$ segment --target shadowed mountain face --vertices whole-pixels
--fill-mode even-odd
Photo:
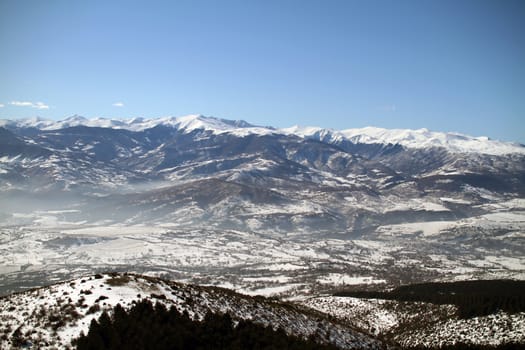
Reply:
[[[16,157],[21,155],[25,157],[35,158],[40,156],[44,157],[52,155],[50,151],[42,147],[32,144],[25,142],[22,138],[18,137],[7,129],[0,127],[0,157]]]
[[[8,198],[13,192],[50,194],[57,197],[78,195],[89,208],[83,214],[93,219],[122,220],[136,217],[141,222],[172,220],[171,214],[182,208],[194,208],[193,218],[195,222],[210,222],[230,228],[247,229],[247,218],[255,219],[266,227],[277,225],[278,230],[295,231],[313,227],[317,231],[343,232],[369,230],[386,223],[399,223],[407,221],[431,221],[465,217],[480,211],[473,207],[489,202],[491,198],[507,198],[522,197],[525,193],[525,155],[519,152],[495,155],[474,152],[464,153],[452,152],[444,147],[409,147],[388,143],[357,143],[318,131],[307,136],[265,128],[256,128],[246,122],[235,122],[197,116],[178,122],[152,124],[139,130],[81,125],[89,123],[86,119],[74,118],[58,129],[3,123],[9,129],[1,128],[0,152],[3,157],[1,173],[3,198]],[[412,202],[422,200],[435,204],[434,208],[416,207]]]
[[[171,276],[201,283],[213,275],[216,280],[251,291],[261,287],[260,270],[268,274],[285,273],[268,281],[283,281],[296,291],[324,290],[325,286],[352,281],[355,274],[393,285],[459,276],[520,277],[525,269],[525,197],[525,147],[466,135],[432,133],[426,130],[387,130],[372,128],[337,131],[314,128],[276,129],[199,116],[126,121],[92,120],[76,117],[61,121],[0,121],[0,214],[3,224],[0,228],[0,266],[8,266],[0,278],[5,285],[38,271],[67,271],[58,277],[70,276],[69,272],[111,266],[143,272],[160,269]]]

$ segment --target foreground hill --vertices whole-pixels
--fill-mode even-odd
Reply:
[[[225,332],[231,332],[229,340],[237,336],[232,327],[238,325],[256,332],[263,338],[264,329],[250,327],[268,327],[267,336],[282,338],[281,330],[295,339],[287,342],[297,344],[302,339],[343,349],[439,349],[444,346],[453,349],[517,349],[525,347],[525,316],[522,292],[517,289],[523,282],[501,281],[478,281],[466,284],[435,284],[432,291],[425,285],[406,286],[393,292],[373,293],[375,298],[339,296],[314,296],[293,302],[285,302],[272,298],[246,296],[223,288],[183,284],[162,279],[132,274],[102,273],[24,292],[0,298],[0,349],[25,348],[54,349],[75,348],[77,338],[82,334],[91,336],[83,338],[81,344],[85,349],[97,343],[97,334],[109,337],[111,332],[120,329],[126,332],[126,327],[122,328],[122,322],[143,322],[149,318],[152,322],[159,317],[168,322],[167,310],[174,308],[171,318],[205,337],[213,337],[217,327],[223,327]],[[468,300],[468,305],[485,302],[477,297],[482,294],[500,305],[512,306],[512,311],[487,309],[480,315],[465,316],[461,309]],[[473,296],[450,293],[442,296],[441,291],[465,290],[487,284],[487,290]],[[436,299],[437,303],[396,300],[392,298]],[[204,340],[188,336],[185,340],[196,344]],[[123,340],[116,339],[103,341],[108,344],[117,344]],[[162,304],[158,311],[156,316],[151,307],[156,304]],[[501,290],[501,284],[514,286],[512,290]],[[445,299],[454,301],[460,305],[442,304]],[[131,312],[133,319],[125,320],[125,312]],[[204,322],[191,325],[191,320]],[[161,338],[155,340],[160,344],[164,344]],[[269,329],[280,330],[271,334]],[[201,329],[208,324],[209,330]],[[112,327],[111,318],[116,322]],[[99,322],[93,325],[93,319]]]
[[[0,349],[9,349],[13,347],[35,347],[41,349],[72,348],[71,342],[82,333],[87,333],[92,320],[97,319],[105,311],[111,312],[118,303],[126,310],[144,299],[163,304],[167,307],[174,307],[181,313],[187,312],[191,319],[202,320],[208,312],[223,314],[228,313],[233,321],[250,320],[257,324],[283,329],[287,334],[306,339],[310,338],[322,344],[331,344],[343,349],[381,349],[386,347],[382,342],[339,322],[332,320],[326,315],[301,306],[260,297],[255,298],[235,293],[225,289],[187,285],[144,276],[123,274],[99,274],[93,276],[62,283],[0,298]]]
[[[315,309],[320,310],[400,345],[404,348],[437,348],[445,346],[458,349],[499,347],[503,349],[523,348],[525,344],[525,281],[501,280],[477,280],[446,283],[426,283],[402,286],[388,291],[367,291],[343,290],[338,292],[333,296],[322,296],[305,299],[302,303]]]

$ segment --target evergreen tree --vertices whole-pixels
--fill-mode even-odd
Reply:
[[[181,314],[173,307],[168,310],[163,304],[157,303],[154,307],[150,301],[142,301],[127,311],[119,305],[115,306],[111,318],[105,311],[98,320],[91,321],[88,334],[80,336],[76,342],[78,350],[112,349],[149,350],[202,350],[237,349],[241,350],[258,349],[270,350],[274,349],[285,350],[314,349],[329,350],[338,348],[328,345],[319,345],[311,340],[305,340],[287,335],[283,329],[274,330],[270,327],[265,327],[246,320],[241,320],[235,328],[231,315],[225,314],[208,313],[202,322],[194,321],[190,319],[187,313]]]

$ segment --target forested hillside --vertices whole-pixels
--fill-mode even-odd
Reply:
[[[476,281],[462,281],[447,283],[425,283],[402,286],[387,292],[373,291],[340,291],[334,294],[337,296],[345,296],[415,302],[416,301],[433,303],[434,304],[449,304],[456,305],[460,318],[468,318],[478,316],[483,316],[495,313],[501,310],[510,313],[525,312],[525,281],[501,280],[478,280]]]
[[[282,350],[289,349],[306,350],[310,349],[329,350],[335,350],[339,348],[331,345],[321,345],[311,340],[307,340],[288,335],[282,328],[275,330],[270,326],[263,326],[244,319],[235,324],[229,314],[208,313],[202,321],[192,320],[187,313],[181,313],[174,307],[167,308],[161,303],[152,304],[150,300],[143,300],[128,310],[119,305],[115,306],[111,318],[105,311],[98,320],[92,320],[88,334],[80,337],[76,342],[78,350],[127,349],[178,350],[209,349],[278,349]]]

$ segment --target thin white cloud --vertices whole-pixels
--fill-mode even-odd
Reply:
[[[31,102],[25,102],[17,101],[13,101],[9,103],[11,104],[10,105],[22,107],[30,107],[34,104]]]
[[[15,106],[22,107],[29,107],[37,109],[41,109],[41,110],[45,109],[49,109],[49,106],[45,104],[42,102],[37,102],[19,101],[12,101],[8,104]]]
[[[117,107],[124,107],[124,103],[120,102],[117,102],[112,104],[114,105],[112,106]]]
[[[36,102],[33,106],[33,108],[42,109],[49,109],[49,106],[41,102]]]
[[[5,105],[0,103],[0,108],[6,107],[5,106]]]

